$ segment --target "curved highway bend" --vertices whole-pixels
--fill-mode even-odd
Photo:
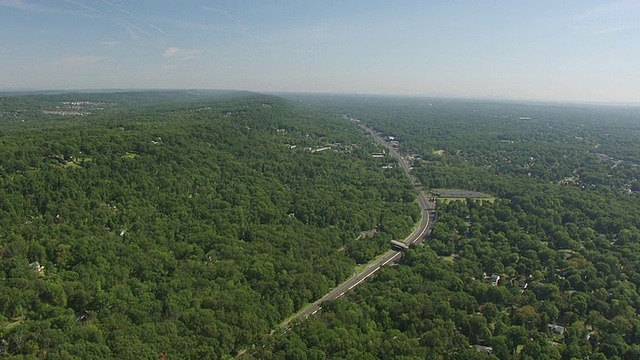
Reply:
[[[342,296],[347,292],[359,285],[377,272],[381,267],[393,262],[398,261],[402,255],[400,251],[390,250],[373,263],[366,267],[365,270],[339,285],[330,292],[301,312],[294,317],[281,324],[287,330],[290,326],[291,322],[309,317],[319,311],[323,302],[336,299]],[[358,125],[364,129],[371,133],[375,140],[386,148],[399,162],[406,174],[410,177],[412,184],[419,192],[418,199],[418,203],[421,209],[422,219],[419,227],[410,235],[405,239],[404,243],[408,245],[420,243],[425,235],[430,232],[435,213],[435,203],[429,202],[412,175],[410,173],[410,169],[408,165],[397,151],[370,129],[362,125]]]

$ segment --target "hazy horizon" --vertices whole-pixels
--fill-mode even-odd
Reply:
[[[0,89],[19,91],[32,90],[56,90],[233,89],[263,92],[326,93],[563,102],[640,103],[640,48],[637,43],[640,33],[636,20],[640,14],[640,1],[569,1],[560,3],[545,1],[529,4],[501,1],[489,3],[458,1],[444,3],[415,1],[396,2],[378,1],[327,2],[318,3],[247,1],[139,1],[134,3],[112,0],[0,0],[0,27],[6,35],[0,46]]]

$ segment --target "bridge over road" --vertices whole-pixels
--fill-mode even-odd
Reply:
[[[351,278],[336,287],[330,292],[288,320],[281,324],[287,330],[293,321],[304,319],[318,312],[322,307],[322,303],[339,298],[365,281],[372,276],[382,267],[390,263],[398,261],[402,255],[403,252],[391,249],[374,262],[370,264],[360,273],[355,275]],[[424,237],[430,233],[433,221],[435,220],[435,203],[428,200],[424,192],[420,190],[420,186],[411,174],[410,168],[399,153],[367,127],[360,125],[363,128],[370,132],[376,141],[389,150],[390,154],[398,160],[405,173],[409,176],[414,187],[419,191],[418,200],[422,215],[420,225],[404,240],[404,244],[408,245],[421,243]]]

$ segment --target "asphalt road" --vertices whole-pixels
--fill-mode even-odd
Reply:
[[[314,314],[320,310],[325,301],[333,300],[342,296],[347,292],[353,289],[375,274],[381,267],[393,262],[399,261],[403,254],[400,251],[390,250],[360,273],[339,285],[323,297],[312,304],[306,309],[281,325],[288,330],[292,322],[304,319]],[[421,209],[422,216],[422,220],[419,227],[410,235],[403,242],[408,245],[420,243],[425,235],[429,233],[432,225],[430,220],[430,216],[435,210],[434,204],[428,201],[423,192],[419,190],[418,203]],[[406,174],[409,176],[414,187],[418,188],[417,183],[411,174],[409,166],[402,158],[400,154],[382,139],[369,129],[361,125],[364,129],[368,130],[379,143],[389,150],[390,154],[398,160]]]

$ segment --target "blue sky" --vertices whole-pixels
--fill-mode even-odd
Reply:
[[[74,89],[127,88],[216,88],[276,91],[332,92],[471,97],[491,97],[544,100],[640,102],[640,1],[541,0],[531,1],[460,1],[326,0],[322,1],[264,0],[203,1],[195,0],[0,0],[0,88]]]

